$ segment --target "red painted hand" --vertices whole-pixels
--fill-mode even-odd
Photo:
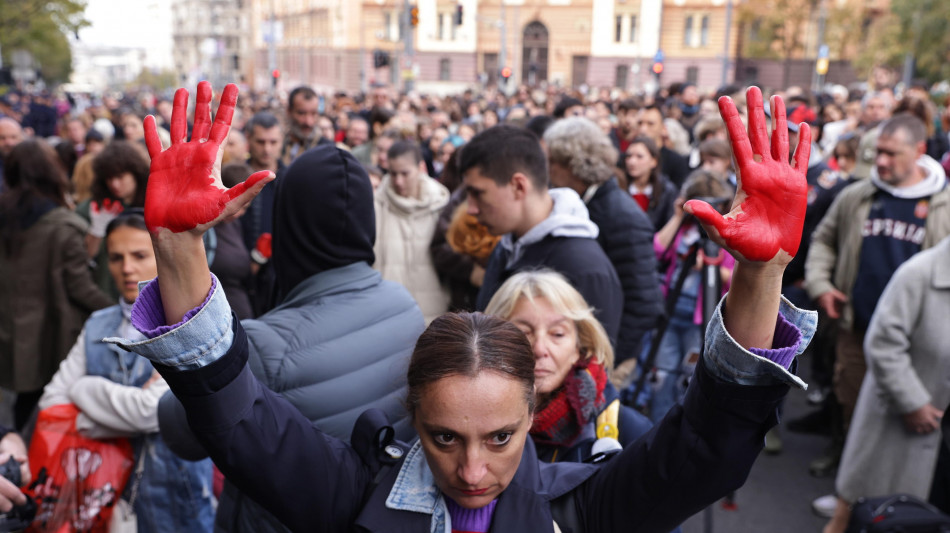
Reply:
[[[201,232],[214,223],[232,216],[244,205],[250,202],[272,174],[266,171],[254,173],[243,183],[229,189],[224,188],[220,174],[223,151],[222,143],[227,138],[238,94],[237,86],[230,84],[225,87],[213,126],[210,118],[211,84],[203,80],[198,86],[196,99],[195,118],[191,141],[186,143],[188,91],[180,88],[175,95],[171,123],[171,147],[163,151],[157,132],[154,117],[147,116],[144,123],[146,144],[151,158],[150,173],[146,192],[145,219],[150,232],[157,234],[162,227],[176,233],[195,230]]]
[[[737,259],[758,262],[775,262],[787,264],[798,251],[807,204],[807,185],[805,177],[811,146],[810,130],[807,124],[801,124],[799,142],[794,158],[794,165],[789,163],[789,145],[785,105],[780,97],[772,98],[773,130],[770,148],[764,113],[762,95],[758,87],[750,87],[747,92],[749,130],[747,135],[739,114],[732,100],[726,96],[719,100],[720,111],[726,123],[739,173],[738,189],[732,210],[724,217],[705,202],[694,200],[687,202],[685,209],[700,220],[712,238],[728,249]]]

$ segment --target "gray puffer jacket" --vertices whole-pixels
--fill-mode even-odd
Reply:
[[[280,305],[257,320],[242,321],[249,340],[248,367],[267,387],[281,395],[318,426],[337,438],[348,440],[357,417],[369,408],[382,409],[393,421],[400,438],[407,439],[413,434],[403,406],[406,389],[406,371],[412,347],[424,328],[422,313],[410,295],[401,285],[385,280],[364,261],[312,275],[292,290]],[[269,513],[226,481],[216,514],[215,531],[256,533],[289,531]],[[160,409],[161,430],[175,452],[190,458],[204,453],[191,433],[180,404],[169,394]]]
[[[314,275],[293,289],[282,304],[260,318],[241,322],[249,338],[249,367],[270,389],[280,394],[318,426],[331,435],[348,441],[356,419],[368,408],[380,408],[399,423],[394,425],[401,438],[407,439],[412,433],[403,405],[406,389],[406,372],[412,348],[424,328],[423,316],[412,297],[401,285],[385,280],[366,263],[360,262]],[[215,531],[256,533],[289,531],[267,511],[226,482],[216,515]]]

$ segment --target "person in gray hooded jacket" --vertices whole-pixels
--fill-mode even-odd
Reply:
[[[356,418],[368,408],[383,409],[403,439],[413,435],[402,403],[406,392],[406,368],[414,343],[425,327],[422,313],[409,293],[399,284],[385,280],[370,266],[374,261],[373,247],[376,235],[372,185],[361,165],[347,152],[328,144],[305,151],[276,182],[272,263],[276,272],[278,306],[256,320],[241,321],[249,342],[249,368],[267,387],[281,395],[313,422],[338,439],[349,440]],[[277,519],[226,481],[219,503],[214,530],[233,532],[282,532],[287,530]],[[195,458],[205,453],[189,430],[182,406],[169,394],[163,399],[159,414],[163,436],[174,451]]]
[[[586,206],[574,190],[566,188],[548,190],[548,172],[547,159],[536,138],[530,131],[510,126],[496,126],[476,135],[463,149],[459,162],[468,198],[468,211],[493,234],[503,236],[490,258],[476,304],[477,310],[484,310],[493,295],[507,278],[519,271],[544,267],[558,272],[565,276],[595,310],[595,315],[604,327],[612,344],[616,346],[623,307],[623,291],[615,269],[596,240],[599,231],[597,225],[590,221]]]

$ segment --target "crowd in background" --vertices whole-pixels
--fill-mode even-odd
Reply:
[[[689,83],[673,83],[652,96],[602,88],[583,94],[553,87],[473,90],[450,96],[402,94],[385,85],[366,94],[319,94],[306,86],[279,93],[242,92],[224,150],[223,182],[230,188],[261,169],[278,175],[240,217],[215,228],[204,237],[208,262],[239,319],[258,319],[262,331],[246,328],[268,374],[268,350],[289,354],[301,376],[313,371],[277,339],[283,329],[313,327],[287,310],[310,297],[301,287],[310,274],[362,261],[412,297],[378,293],[392,307],[345,330],[406,341],[381,358],[402,354],[422,328],[406,315],[420,312],[425,324],[448,311],[486,311],[516,322],[536,345],[553,333],[532,318],[518,322],[518,289],[554,301],[556,288],[503,288],[515,273],[545,268],[562,274],[583,300],[545,311],[571,317],[581,338],[561,363],[557,346],[535,348],[539,361],[552,356],[554,374],[533,433],[546,460],[584,460],[592,451],[576,447],[610,399],[624,400],[624,445],[644,432],[683,397],[703,345],[702,264],[716,265],[724,295],[736,260],[724,252],[709,258],[701,251],[702,231],[681,207],[687,199],[703,199],[726,212],[741,180],[716,101],[730,95],[745,114],[745,90],[735,85],[708,91]],[[809,203],[800,253],[784,273],[783,293],[792,304],[820,312],[819,331],[810,348],[811,401],[817,412],[768,433],[765,451],[780,454],[782,430],[830,434],[828,452],[809,466],[815,476],[838,475],[838,497],[815,500],[815,511],[834,518],[826,531],[842,531],[842,506],[879,492],[910,492],[939,503],[950,498],[938,425],[948,402],[945,354],[915,373],[915,349],[895,353],[894,344],[947,344],[934,321],[925,341],[886,320],[902,318],[881,303],[899,299],[887,285],[904,263],[950,234],[946,176],[950,171],[950,97],[938,102],[923,81],[896,90],[892,79],[876,79],[862,91],[832,85],[818,95],[796,86],[772,91],[786,100],[790,145],[796,146],[800,123],[810,123],[813,143],[807,171]],[[142,118],[153,114],[166,147],[170,140],[172,99],[146,91],[104,96],[31,94],[13,91],[0,98],[0,384],[16,394],[14,425],[24,430],[38,405],[49,405],[53,394],[80,403],[93,392],[74,393],[58,370],[76,357],[74,343],[96,351],[80,333],[89,314],[116,304],[115,321],[137,295],[134,276],[121,274],[123,257],[122,219],[144,207],[149,168]],[[916,442],[909,435],[937,435],[916,472],[888,485],[868,463],[896,464]],[[350,206],[338,190],[318,183],[325,174],[369,179],[374,191],[372,213]],[[155,410],[162,389],[144,369],[125,385],[151,391],[136,400]],[[480,174],[492,156],[525,179],[502,186]],[[336,219],[358,220],[342,242],[327,243],[310,224],[331,227]],[[870,456],[853,443],[873,436],[891,443]],[[892,399],[887,408],[870,414],[869,386]],[[509,155],[505,148],[540,144],[542,159]],[[598,409],[575,409],[570,401],[587,386]],[[240,517],[237,490],[225,488],[223,511]],[[124,425],[125,432],[145,435],[158,431],[156,420]],[[291,376],[268,383],[279,392],[304,390]],[[332,213],[309,212],[323,198],[335,199]],[[129,243],[145,225],[125,222]],[[310,339],[321,354],[336,340]],[[889,417],[899,420],[898,429],[871,422]],[[370,313],[373,298],[347,313]],[[375,380],[362,374],[353,381],[354,390]],[[333,413],[311,413],[322,425]],[[152,500],[157,507],[173,500],[166,495]],[[646,388],[635,387],[639,375],[645,375]],[[519,194],[538,199],[515,204]]]

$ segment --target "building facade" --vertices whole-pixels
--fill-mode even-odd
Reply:
[[[566,87],[609,86],[632,90],[654,80],[648,71],[659,46],[662,3],[648,0],[413,0],[411,4],[403,0],[252,0],[250,10],[253,58],[253,83],[259,90],[274,82],[274,70],[280,71],[277,83],[288,89],[304,82],[322,91],[365,89],[377,82],[403,87],[407,79],[420,91],[446,93],[499,82],[503,68],[510,71],[509,86],[525,83],[533,85],[551,83]],[[415,24],[410,21],[415,10]]]
[[[228,82],[245,83],[252,66],[247,64],[247,60],[252,57],[248,15],[248,0],[173,0],[172,5],[172,34],[173,44],[172,55],[175,70],[180,74],[181,80],[188,87],[203,79],[210,80],[216,87]]]
[[[285,91],[304,83],[323,92],[365,90],[377,83],[429,92],[450,93],[504,81],[506,86],[555,84],[567,88],[608,87],[631,91],[651,91],[659,84],[688,80],[709,89],[731,82],[758,82],[760,74],[775,80],[776,57],[743,57],[744,41],[751,35],[750,8],[758,5],[748,0],[251,0],[247,6],[251,53],[244,65],[246,78],[257,90],[275,86]],[[796,84],[809,77],[818,47],[816,25],[821,15],[814,7],[808,13],[808,40],[785,64],[795,63]],[[823,0],[824,4],[836,6],[859,1],[866,13],[884,12],[888,0]],[[844,61],[849,57],[832,57],[832,67],[844,78],[855,76]],[[226,0],[177,0],[183,4],[228,4]],[[651,69],[662,55],[663,70],[658,78]],[[500,79],[503,71],[511,75],[507,80]]]

